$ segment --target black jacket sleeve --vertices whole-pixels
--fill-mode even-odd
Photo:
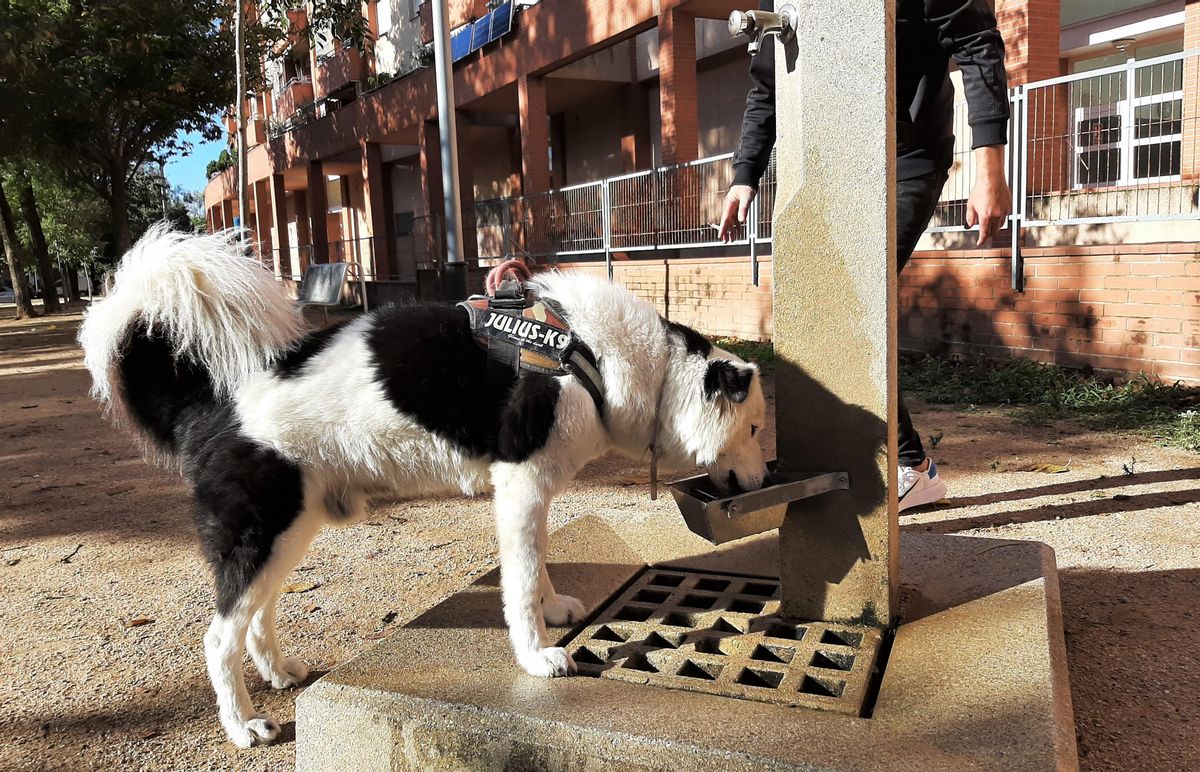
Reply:
[[[750,67],[751,88],[748,93],[742,125],[741,136],[733,161],[734,177],[733,184],[742,184],[757,188],[760,178],[767,168],[776,133],[774,36],[768,36],[752,59]],[[759,4],[762,10],[772,10],[773,0],[765,0]]]
[[[1005,52],[1003,40],[998,30],[995,16],[986,0],[925,0],[925,18],[937,28],[940,44],[954,59],[961,71],[968,108],[968,121],[972,129],[973,148],[1006,144],[1009,109],[1007,78],[1004,63]]]

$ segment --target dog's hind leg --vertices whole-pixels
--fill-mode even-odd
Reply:
[[[267,448],[228,431],[214,435],[205,433],[207,440],[198,444],[189,462],[196,500],[195,516],[204,550],[214,572],[217,613],[204,637],[207,670],[216,695],[220,721],[233,744],[244,748],[273,741],[280,731],[277,722],[257,711],[247,691],[243,669],[244,646],[255,615],[274,601],[282,577],[294,566],[320,526],[324,512],[319,495],[310,495],[311,484],[296,465]]]
[[[282,578],[296,566],[323,523],[322,509],[307,509],[281,534],[275,538],[268,557],[232,601],[226,595],[232,591],[229,584],[247,575],[247,556],[236,550],[217,566],[219,609],[204,639],[208,673],[216,694],[220,721],[231,741],[240,748],[272,742],[279,733],[279,725],[271,717],[257,712],[246,688],[243,666],[243,642],[247,642],[258,671],[277,688],[300,683],[307,675],[307,669],[301,661],[284,657],[279,649],[274,630],[274,608]]]
[[[267,715],[257,713],[246,688],[242,667],[243,655],[242,645],[254,611],[254,597],[250,591],[235,607],[215,616],[204,638],[207,670],[216,695],[220,721],[230,740],[238,747],[245,748],[273,741],[280,731],[279,725]]]
[[[261,677],[275,689],[285,689],[302,683],[308,677],[308,667],[301,659],[284,656],[276,636],[276,613],[281,581],[298,565],[317,534],[324,519],[322,512],[306,511],[289,530],[277,539],[270,560],[256,581],[266,584],[265,601],[255,612],[250,622],[246,637],[247,649]]]

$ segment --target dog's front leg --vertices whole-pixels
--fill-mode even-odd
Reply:
[[[539,592],[544,621],[548,624],[557,626],[569,624],[581,620],[586,614],[586,610],[581,601],[574,597],[557,593],[553,585],[546,566],[547,526],[547,516],[539,520],[538,547],[540,568],[539,573]]]
[[[493,471],[504,615],[518,662],[530,674],[545,677],[567,675],[575,670],[574,662],[564,648],[546,646],[546,635],[541,602],[542,560],[539,531],[544,528],[552,493],[557,489],[546,470],[531,462],[517,464],[496,464]]]

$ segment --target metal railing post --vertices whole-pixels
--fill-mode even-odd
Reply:
[[[756,194],[750,204],[747,225],[747,232],[750,256],[753,286],[759,286],[759,267],[757,247],[757,234],[759,218],[759,201]]]
[[[369,305],[367,297],[366,272],[361,250],[359,250],[359,278],[360,290],[362,297],[363,313],[369,312]],[[369,237],[369,244],[373,276],[376,263],[374,258],[375,242],[374,237]]]
[[[1119,112],[1121,121],[1120,132],[1121,161],[1119,175],[1118,184],[1129,185],[1136,185],[1135,172],[1136,164],[1133,157],[1134,124],[1136,92],[1137,62],[1135,58],[1131,57],[1125,62],[1125,92],[1124,109]],[[1134,199],[1135,203],[1139,200],[1135,193]]]
[[[501,212],[501,232],[500,236],[501,244],[501,256],[502,260],[507,260],[512,258],[515,254],[515,250],[510,249],[510,244],[515,241],[512,237],[512,227],[511,206],[507,205],[511,202],[516,202],[516,197],[506,200],[502,199],[500,204]]]
[[[613,282],[614,274],[612,257],[611,220],[609,179],[603,179],[601,186],[602,234],[602,239],[608,280]]]
[[[1023,85],[1018,85],[1013,90],[1011,101],[1010,134],[1011,138],[1009,155],[1010,169],[1010,193],[1012,198],[1010,221],[1011,255],[1011,286],[1014,291],[1024,292],[1024,267],[1021,249],[1021,237],[1024,201],[1023,188],[1024,172],[1027,161],[1024,115],[1025,117],[1025,93]]]

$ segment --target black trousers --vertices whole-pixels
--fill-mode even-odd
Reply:
[[[947,178],[947,174],[941,171],[909,179],[899,180],[897,184],[897,272],[901,272],[909,260],[919,239],[930,221]],[[919,434],[914,427],[902,395],[899,399],[898,414],[899,421],[898,436],[898,450],[899,462],[902,466],[915,467],[925,462],[926,454]],[[903,167],[899,170],[903,177]]]

